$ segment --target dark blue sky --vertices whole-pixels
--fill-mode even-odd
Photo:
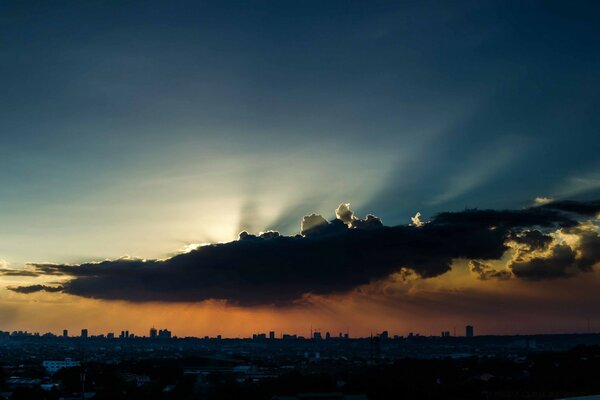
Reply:
[[[535,197],[587,199],[600,195],[600,3],[591,1],[565,2],[303,2],[7,2],[0,4],[0,258],[16,264],[32,261],[70,262],[131,255],[157,258],[189,243],[232,240],[240,229],[297,231],[303,214],[315,211],[331,217],[337,204],[348,200],[359,214],[375,213],[388,225],[406,223],[418,210],[428,218],[436,212],[467,207],[516,208],[531,204]]]

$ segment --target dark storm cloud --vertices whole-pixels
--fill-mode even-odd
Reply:
[[[238,240],[226,243],[208,245],[164,260],[141,260],[125,259],[73,265],[34,264],[39,274],[72,276],[60,289],[38,285],[11,289],[24,294],[40,290],[53,291],[60,290],[75,295],[94,298],[136,301],[200,301],[208,299],[223,299],[243,305],[270,304],[288,304],[306,293],[323,294],[346,291],[388,276],[404,267],[424,279],[448,272],[454,259],[485,260],[500,259],[508,248],[506,243],[512,240],[526,244],[529,252],[547,246],[548,238],[539,229],[553,230],[561,228],[582,236],[581,247],[586,253],[579,257],[572,248],[554,247],[550,261],[539,258],[516,260],[511,265],[514,276],[535,279],[569,276],[573,267],[582,271],[588,270],[598,259],[598,236],[580,228],[573,212],[586,216],[589,212],[584,206],[567,210],[539,207],[520,210],[466,210],[461,212],[441,213],[422,226],[384,226],[378,217],[357,218],[347,207],[340,207],[337,216],[343,218],[328,221],[318,214],[307,215],[302,221],[302,235],[284,236],[272,230],[258,235],[242,232]],[[470,267],[481,279],[506,278],[507,272],[497,272],[478,262]]]
[[[550,253],[538,256],[531,257],[530,252],[526,251],[521,254],[516,260],[511,261],[509,266],[516,277],[534,280],[561,278],[572,276],[580,272],[587,272],[591,271],[594,265],[600,261],[600,235],[594,231],[580,227],[564,229],[564,233],[578,236],[578,243],[572,247],[565,244],[556,244],[550,248]]]
[[[9,287],[8,289],[18,293],[28,294],[36,292],[44,291],[51,292],[58,292],[63,290],[63,288],[59,286],[55,287],[43,285],[36,285],[25,286],[15,287]]]
[[[529,260],[515,261],[511,263],[511,267],[512,271],[517,277],[535,280],[566,277],[574,274],[577,268],[576,261],[576,254],[568,245],[556,245],[551,250],[551,255],[548,257],[535,257]]]
[[[472,259],[469,263],[469,269],[477,275],[478,279],[483,280],[497,279],[502,280],[506,280],[511,278],[512,276],[511,272],[507,270],[495,270],[492,266]]]
[[[600,201],[592,201],[586,202],[570,201],[567,200],[563,201],[559,201],[551,202],[540,207],[541,208],[569,212],[582,215],[593,216],[597,215],[600,211]]]
[[[537,230],[533,230],[529,231],[525,231],[518,234],[513,234],[510,239],[515,242],[521,244],[526,245],[530,251],[539,250],[545,249],[552,241],[552,237]]]

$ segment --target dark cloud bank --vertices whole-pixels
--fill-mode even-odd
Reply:
[[[200,301],[208,299],[223,299],[242,305],[272,304],[286,305],[307,293],[322,294],[347,291],[407,268],[422,278],[434,277],[449,272],[453,259],[471,259],[470,268],[481,280],[521,278],[532,280],[566,277],[582,271],[589,271],[600,258],[600,238],[595,231],[585,228],[579,221],[594,217],[600,210],[600,202],[569,202],[554,203],[520,210],[470,210],[440,213],[423,226],[384,226],[379,218],[369,215],[363,219],[356,217],[345,203],[336,209],[336,219],[329,221],[316,214],[303,217],[301,235],[283,236],[274,231],[253,235],[242,231],[238,240],[227,243],[210,245],[164,260],[140,260],[124,259],[74,265],[31,264],[38,275],[66,275],[71,279],[59,287],[39,285],[12,287],[15,292],[59,291],[84,297],[133,301]],[[496,271],[487,264],[476,260],[499,260],[509,248],[509,243],[516,243],[519,249],[517,255],[504,270]],[[558,229],[579,236],[578,249],[557,243],[547,234]]]

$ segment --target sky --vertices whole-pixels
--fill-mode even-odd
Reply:
[[[372,331],[436,333],[473,323],[480,334],[600,330],[599,285],[600,113],[600,5],[596,2],[449,2],[259,1],[253,2],[119,1],[53,2],[0,2],[0,312],[1,330],[76,331],[86,326],[93,333],[127,329],[145,335],[150,326],[169,327],[178,335],[248,336],[257,331],[309,333],[309,327],[367,335]]]

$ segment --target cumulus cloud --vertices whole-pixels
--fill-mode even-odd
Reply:
[[[553,200],[552,198],[548,197],[536,197],[534,200],[534,205],[543,205],[551,203]]]
[[[528,251],[542,250],[548,247],[548,246],[553,240],[552,236],[543,233],[539,230],[527,230],[517,233],[513,233],[510,238],[513,242],[520,245],[524,245]]]
[[[505,280],[510,279],[512,276],[511,272],[507,270],[495,270],[491,265],[487,264],[474,260],[470,260],[468,264],[470,271],[476,275],[480,280],[488,280],[492,279]]]
[[[600,235],[595,231],[595,227],[584,223],[574,227],[562,228],[553,233],[543,234],[538,231],[529,231],[520,235],[514,235],[512,239],[516,247],[516,251],[508,266],[516,277],[535,280],[570,277],[581,272],[590,272],[596,263],[600,262]]]
[[[351,228],[364,229],[375,229],[384,226],[380,218],[372,214],[368,214],[364,219],[358,218],[350,208],[350,203],[341,203],[335,211],[336,218]]]
[[[417,278],[435,277],[448,272],[455,259],[471,259],[470,269],[481,279],[506,279],[512,273],[516,278],[535,279],[567,277],[575,273],[587,271],[600,259],[597,233],[580,221],[596,208],[599,203],[556,203],[520,210],[468,210],[438,214],[429,222],[418,227],[414,225],[384,226],[380,219],[372,215],[362,219],[356,216],[345,202],[336,209],[336,219],[329,221],[315,213],[302,218],[301,234],[286,237],[272,230],[255,235],[244,231],[236,241],[207,245],[164,260],[121,259],[75,265],[31,264],[36,273],[43,275],[64,275],[67,280],[60,288],[39,285],[11,288],[15,292],[60,291],[84,297],[133,301],[198,301],[220,299],[242,305],[270,304],[287,305],[309,293],[320,295],[349,291],[360,286],[385,279],[401,271],[409,271]],[[508,249],[516,253],[505,271],[496,271],[480,260],[500,260]],[[571,242],[560,243],[556,232],[562,232]]]
[[[301,223],[301,235],[305,235],[312,230],[321,226],[325,226],[329,223],[325,218],[320,215],[316,214],[309,214],[311,215],[304,216]]]
[[[335,211],[336,218],[340,220],[350,227],[356,218],[354,215],[354,213],[350,208],[350,203],[341,203]]]
[[[420,218],[421,217],[421,213],[419,212],[417,212],[414,217],[411,217],[412,224],[416,227],[420,227],[424,225],[424,221],[423,223]]]

